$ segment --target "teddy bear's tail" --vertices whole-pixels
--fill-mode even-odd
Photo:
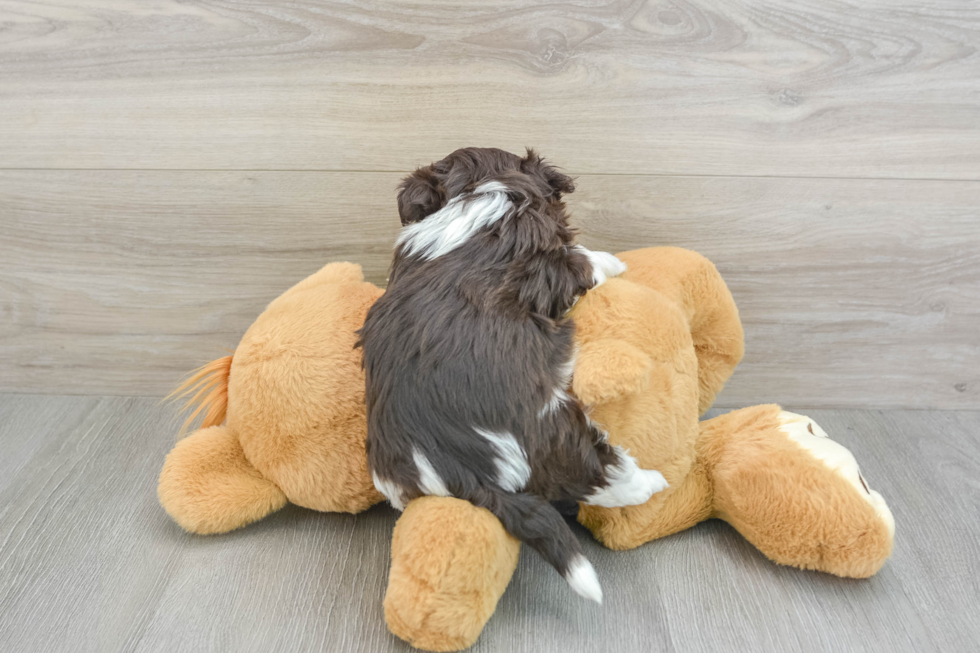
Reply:
[[[486,488],[476,488],[472,496],[464,497],[476,506],[485,508],[498,518],[508,532],[535,550],[565,578],[569,585],[577,594],[598,603],[602,603],[602,591],[593,567],[583,554],[580,544],[561,514],[554,506],[538,496],[525,493],[514,493]]]
[[[204,412],[201,428],[205,428],[222,423],[226,416],[228,397],[228,384],[233,358],[233,354],[213,361],[197,369],[165,398],[164,401],[181,399],[193,394],[186,402],[180,411],[185,412],[194,408],[182,424],[178,437],[182,437],[186,433],[188,428],[199,415]]]
[[[168,455],[159,478],[158,495],[161,504],[172,518],[187,531],[202,534],[226,532],[253,522],[283,507],[287,500],[281,489],[264,477],[246,458],[238,437],[224,422],[228,403],[228,386],[233,356],[226,356],[210,363],[197,370],[166,399],[190,397],[182,409],[191,412],[180,429],[181,437],[199,415],[204,414],[199,429],[182,438]]]

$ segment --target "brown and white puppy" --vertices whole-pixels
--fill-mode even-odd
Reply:
[[[601,603],[602,590],[571,529],[551,502],[573,501],[609,507],[641,504],[668,486],[660,472],[639,469],[634,458],[610,443],[569,390],[575,356],[574,323],[566,314],[581,294],[625,270],[625,265],[611,254],[591,252],[575,244],[561,194],[574,191],[573,182],[529,150],[524,158],[498,149],[465,148],[407,177],[399,188],[398,205],[403,227],[396,246],[386,293],[371,307],[360,335],[366,379],[368,422],[367,454],[375,485],[397,510],[421,495],[453,496],[490,510],[511,534],[539,552],[580,595]]]

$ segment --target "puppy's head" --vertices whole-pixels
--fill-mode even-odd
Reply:
[[[497,182],[505,187],[519,214],[528,212],[557,221],[563,226],[568,224],[561,195],[574,191],[573,179],[561,173],[530,149],[521,157],[496,148],[470,148],[457,150],[436,163],[418,169],[402,181],[398,195],[398,208],[402,224],[407,225],[418,222],[439,211],[455,198],[467,195],[488,182]]]

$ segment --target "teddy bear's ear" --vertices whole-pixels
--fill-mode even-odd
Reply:
[[[615,339],[598,339],[584,344],[580,347],[574,371],[572,384],[575,395],[587,405],[591,405],[630,395],[643,390],[648,383],[655,362],[650,356],[636,347],[624,341]]]
[[[400,183],[397,201],[400,219],[404,226],[421,220],[442,208],[446,203],[446,191],[432,165],[417,169]]]

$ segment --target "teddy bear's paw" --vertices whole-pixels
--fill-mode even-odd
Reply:
[[[635,459],[616,446],[620,459],[619,464],[606,466],[605,470],[607,485],[601,488],[597,488],[593,494],[586,498],[585,504],[611,508],[645,504],[656,493],[663,491],[670,485],[659,471],[642,469],[638,467]]]
[[[429,651],[459,651],[474,644],[491,615],[510,580],[518,562],[520,544],[489,511],[459,499],[427,496],[411,501],[395,526],[391,547],[391,567],[384,602],[385,619],[391,632],[417,648]]]
[[[848,481],[860,497],[872,505],[878,518],[885,524],[890,535],[894,534],[895,525],[893,517],[884,499],[878,492],[871,490],[860,471],[859,465],[851,452],[842,445],[829,438],[828,434],[814,421],[806,416],[782,410],[779,414],[780,431],[786,435],[816,459]]]

